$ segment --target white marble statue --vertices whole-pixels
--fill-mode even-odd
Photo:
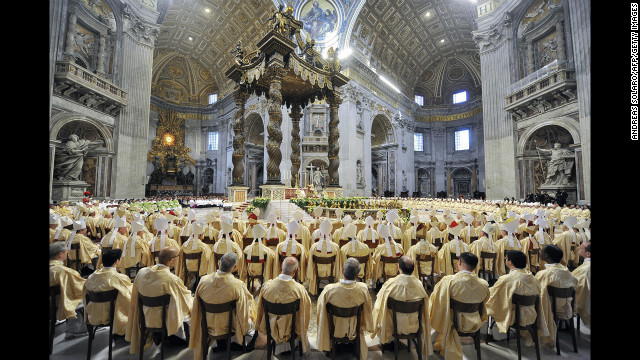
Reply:
[[[80,180],[80,175],[82,171],[83,161],[85,156],[90,150],[103,144],[103,140],[93,141],[84,139],[80,139],[77,135],[73,134],[69,136],[69,141],[67,141],[64,148],[58,154],[55,161],[55,172],[56,170],[58,180]]]
[[[567,149],[562,149],[560,143],[555,143],[552,149],[548,149],[536,148],[540,153],[551,153],[551,158],[548,162],[546,179],[544,185],[565,185],[570,184],[569,179],[574,162],[574,153]]]
[[[317,170],[316,170],[314,174],[313,182],[314,188],[319,189],[321,189],[323,184],[323,179],[321,171]]]

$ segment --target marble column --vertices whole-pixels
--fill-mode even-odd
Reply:
[[[280,149],[283,137],[281,129],[282,117],[282,100],[281,85],[282,79],[286,73],[280,64],[275,63],[271,65],[269,69],[270,79],[269,95],[270,95],[268,107],[269,119],[267,127],[268,140],[266,145],[268,157],[267,168],[267,184],[278,185],[283,185],[281,180],[280,165],[282,158],[282,153]]]
[[[338,170],[340,161],[339,154],[340,147],[339,146],[339,137],[340,135],[338,127],[339,124],[338,109],[342,101],[340,96],[335,90],[332,96],[326,98],[328,105],[329,103],[330,114],[328,144],[329,142],[328,152],[329,166],[328,170],[329,176],[329,187],[340,187]]]
[[[241,89],[239,89],[234,92],[233,97],[236,104],[236,110],[234,114],[233,131],[234,129],[232,162],[233,163],[232,178],[232,186],[244,186],[244,160],[245,156],[244,121],[244,113],[246,101],[249,96]]]
[[[300,148],[300,127],[299,127],[301,116],[302,118],[301,106],[297,101],[292,104],[290,115],[292,125],[291,136],[291,147],[292,151],[290,159],[291,159],[291,187],[295,186],[297,176],[299,176],[299,171],[301,162],[300,157],[301,153]]]
[[[123,11],[123,34],[121,44],[121,52],[127,55],[122,57],[120,70],[121,74],[121,87],[127,94],[128,105],[121,111],[114,130],[116,142],[116,157],[113,165],[112,184],[113,198],[144,198],[146,178],[149,123],[154,44],[158,34],[160,25],[151,19],[143,19],[128,8]]]
[[[65,45],[63,55],[63,60],[75,61],[74,52],[74,41],[77,31],[76,25],[77,23],[77,15],[74,13],[69,13],[67,20],[67,25],[65,41]]]
[[[584,200],[589,204],[591,200],[591,80],[591,65],[590,60],[591,30],[590,26],[591,22],[590,9],[591,2],[579,0],[568,0],[570,15],[571,41],[573,52],[573,61],[575,65],[580,128],[580,137],[582,157],[582,179],[584,186]]]

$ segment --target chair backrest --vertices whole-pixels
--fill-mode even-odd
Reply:
[[[245,237],[244,239],[243,237],[243,244],[242,248],[245,249],[246,249],[247,246],[251,245],[254,240],[254,238]]]
[[[493,253],[489,252],[481,251],[480,261],[482,262],[482,267],[481,269],[483,272],[487,272],[486,267],[486,261],[484,260],[493,260],[492,263],[492,267],[491,272],[494,277],[496,274],[496,269],[495,271],[496,266],[496,262],[495,260],[497,256],[497,253]]]
[[[417,334],[422,334],[422,323],[421,325],[422,312],[421,310],[423,306],[424,302],[424,298],[416,301],[401,301],[393,298],[389,297],[387,299],[387,306],[392,312],[392,317],[394,328],[394,333],[397,334],[397,318],[396,313],[418,313],[418,330]]]
[[[575,290],[573,287],[565,288],[555,287],[548,284],[547,289],[548,293],[551,298],[552,310],[555,318],[557,312],[556,309],[556,298],[571,298],[571,307],[573,312],[575,309]]]
[[[261,264],[262,268],[261,275],[257,275],[253,276],[249,274],[249,266],[246,267],[247,276],[250,277],[259,277],[264,276],[265,267],[267,259],[265,254],[264,261],[265,262],[260,263],[260,257],[258,256],[251,256],[250,258],[246,259],[246,263],[249,264]]]
[[[470,313],[477,312],[481,315],[482,314],[483,302],[477,303],[465,303],[457,301],[452,298],[450,300],[450,307],[453,311],[453,318],[454,328],[460,333],[458,325],[458,313]]]
[[[455,252],[451,252],[450,255],[452,271],[455,273],[457,272],[456,269],[456,263],[458,260],[459,259]]]
[[[443,242],[442,238],[438,237],[437,237],[433,239],[433,245],[437,248],[439,251],[443,244]]]
[[[277,247],[280,241],[279,242],[279,238],[267,238],[266,241],[266,246],[271,247]]]
[[[109,322],[102,325],[111,325],[113,324],[115,308],[115,302],[118,296],[119,292],[116,288],[108,291],[97,292],[87,291],[85,298],[85,310],[86,312],[86,307],[90,302],[101,303],[108,302],[110,303],[109,310]]]
[[[400,258],[401,257],[394,257],[380,256],[381,263],[382,262],[386,264],[397,264]]]
[[[336,258],[336,254],[328,257],[321,257],[314,254],[312,256],[317,279],[319,280],[320,278],[318,274],[317,268],[318,264],[329,264],[331,265],[331,269],[329,277],[333,276],[334,268],[334,263]]]
[[[210,238],[207,236],[205,236],[201,241],[206,244],[209,245],[213,245],[215,243],[215,239]]]
[[[148,297],[138,293],[139,320],[139,324],[140,328],[147,328],[146,326],[143,308],[143,306],[152,307],[162,307],[162,327],[153,329],[153,330],[157,330],[166,329],[166,319],[167,309],[169,305],[171,299],[171,295],[167,294],[154,297]]]
[[[262,302],[265,315],[267,337],[268,341],[272,341],[271,329],[269,317],[269,314],[278,315],[292,315],[291,322],[291,338],[295,338],[295,334],[296,314],[300,307],[300,299],[297,299],[292,302],[288,303],[273,303],[268,301],[263,298]]]
[[[364,303],[353,307],[347,308],[339,307],[332,304],[328,302],[326,305],[326,309],[328,314],[330,328],[329,329],[330,337],[333,341],[334,337],[334,327],[333,316],[344,318],[356,317],[356,328],[359,333],[361,326],[361,313],[363,309]],[[345,340],[344,338],[340,340]]]
[[[340,239],[338,242],[340,248],[341,248],[351,240],[347,239]]]
[[[213,304],[205,302],[199,295],[197,298],[201,313],[202,313],[201,320],[201,325],[204,333],[208,327],[206,317],[206,313],[212,313],[216,314],[228,312],[228,334],[233,334],[231,330],[233,326],[233,312],[236,308],[236,299],[225,303],[217,304]]]
[[[182,252],[183,264],[185,272],[189,272],[186,265],[187,260],[197,260],[197,269],[195,272],[199,271],[202,253],[202,251],[198,252],[190,253]]]
[[[530,306],[535,305],[536,314],[536,318],[532,324],[537,323],[538,316],[539,302],[539,295],[523,295],[513,294],[511,302],[516,305],[516,313],[515,320],[518,325],[520,324],[520,306]]]
[[[369,239],[365,239],[364,242],[369,248],[375,250],[379,244],[377,239],[375,239],[372,241]]]
[[[432,266],[431,273],[431,274],[423,274],[422,272],[421,263],[424,262],[433,262],[433,258],[431,254],[421,254],[416,256],[416,264],[418,271],[419,277],[421,278],[424,276],[429,276],[429,275],[433,274],[433,268]]]

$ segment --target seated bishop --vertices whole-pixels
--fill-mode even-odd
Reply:
[[[412,302],[423,300],[420,310],[420,325],[418,313],[396,313],[396,323],[398,334],[407,334],[416,333],[421,327],[421,347],[418,351],[427,356],[433,354],[431,335],[431,327],[429,319],[429,311],[430,303],[429,298],[423,287],[422,282],[413,275],[415,263],[407,256],[402,256],[397,264],[399,275],[385,282],[377,295],[373,310],[374,331],[370,335],[372,339],[378,336],[383,347],[393,340],[394,326],[393,312],[388,307],[389,298],[399,301]]]
[[[266,231],[262,225],[263,224],[256,224],[251,229],[253,238],[253,242],[244,249],[243,254],[243,270],[240,274],[240,278],[243,280],[248,280],[248,276],[262,276],[265,283],[267,281],[278,275],[273,273],[274,265],[276,258],[275,252],[265,245],[266,239]],[[248,290],[253,291],[253,289]]]
[[[300,224],[295,220],[291,220],[287,225],[287,231],[286,240],[279,243],[276,249],[276,261],[274,262],[275,266],[273,270],[274,274],[278,273],[282,267],[282,263],[286,257],[293,257],[297,259],[298,263],[297,267],[301,269],[306,269],[306,265],[308,256],[307,251],[301,243],[296,240],[300,230]],[[302,283],[306,280],[304,271],[296,272],[296,279]]]
[[[316,235],[318,240],[310,247],[308,258],[307,271],[307,278],[309,281],[309,291],[311,295],[317,295],[319,291],[317,281],[317,277],[326,277],[333,276],[333,282],[337,282],[342,271],[342,265],[339,260],[339,254],[340,250],[338,244],[332,241],[331,232],[333,224],[326,218],[320,225]],[[323,264],[315,264],[314,257],[333,258],[332,263]],[[316,265],[317,265],[317,274],[316,271]],[[333,272],[331,271],[333,267]]]
[[[395,241],[391,234],[391,231],[388,225],[384,224],[380,224],[378,227],[378,234],[383,239],[383,243],[376,248],[372,257],[373,270],[372,275],[372,281],[375,286],[383,282],[385,278],[395,277],[398,274],[397,263],[386,263],[382,260],[392,258],[398,258],[405,254],[404,253],[401,245]]]
[[[507,270],[505,266],[505,254],[507,250],[515,250],[522,251],[522,245],[516,236],[516,232],[518,223],[513,217],[508,217],[502,222],[501,238],[496,243],[497,248],[496,265],[496,270],[499,276],[506,274]]]
[[[475,304],[482,303],[481,312],[467,313],[458,313],[459,332],[469,333],[477,331],[488,318],[486,312],[486,302],[489,297],[489,284],[484,280],[479,278],[472,272],[478,263],[478,258],[470,252],[462,252],[458,260],[459,271],[453,275],[446,275],[436,284],[430,298],[429,318],[432,328],[438,332],[433,348],[448,360],[463,360],[462,346],[458,333],[454,327],[453,318],[453,312],[450,308],[452,299],[459,302]]]
[[[206,354],[202,354],[202,340],[206,335],[217,336],[234,332],[233,342],[237,344],[243,344],[245,335],[253,336],[246,349],[248,353],[253,349],[258,333],[254,330],[256,317],[256,308],[253,296],[242,281],[233,276],[237,263],[239,259],[233,251],[222,256],[218,269],[214,272],[202,277],[196,289],[194,297],[194,303],[191,313],[191,329],[189,343],[189,347],[194,349],[194,359],[201,359],[206,358]],[[220,304],[235,301],[235,308],[230,330],[228,313],[204,313],[200,305],[200,301],[211,304]],[[220,350],[226,349],[226,341],[212,340],[211,346]],[[207,329],[202,328],[202,316],[206,316]]]
[[[267,246],[272,250],[275,251],[277,246],[280,242],[284,241],[287,234],[278,226],[278,219],[277,215],[272,211],[267,217],[266,233],[265,236]]]
[[[438,260],[439,268],[438,270],[441,276],[451,275],[459,271],[457,267],[458,263],[455,259],[459,258],[461,253],[468,252],[470,247],[458,237],[463,229],[462,225],[451,219],[446,232],[448,235],[448,240],[438,252]]]
[[[302,352],[309,352],[309,344],[307,333],[311,316],[311,300],[306,290],[303,285],[295,281],[296,275],[299,269],[299,263],[294,256],[287,256],[280,265],[280,274],[276,277],[266,282],[262,287],[259,295],[257,299],[257,310],[256,327],[261,333],[266,334],[267,330],[267,326],[266,315],[264,307],[264,302],[279,304],[287,304],[298,300],[300,301],[298,310],[295,315],[296,322],[294,330],[302,347]],[[270,334],[277,344],[275,350],[276,354],[286,351],[295,351],[289,347],[291,332],[291,319],[292,315],[279,315],[269,314],[269,318]],[[303,251],[302,246],[298,243]]]
[[[359,260],[361,267],[360,273],[358,275],[358,279],[366,283],[369,283],[372,275],[372,259],[369,247],[358,239],[356,235],[356,225],[352,223],[348,223],[341,235],[349,241],[340,248],[340,262],[344,264],[348,258],[352,257],[361,258],[366,257],[366,260],[362,262]]]
[[[370,215],[365,218],[365,227],[357,233],[358,240],[362,242],[370,248],[371,255],[375,250],[378,245],[383,244],[379,237],[377,231],[373,228],[374,220]]]
[[[349,308],[362,305],[362,310],[360,314],[360,328],[357,328],[357,317],[344,318],[333,316],[334,331],[333,336],[341,338],[346,337],[352,340],[359,336],[360,347],[359,352],[360,356],[358,360],[366,360],[368,356],[368,349],[364,334],[365,331],[369,332],[373,331],[372,302],[367,285],[357,281],[357,276],[360,272],[360,265],[356,259],[350,257],[341,267],[342,275],[338,282],[327,285],[318,298],[316,322],[318,331],[317,336],[317,346],[319,351],[331,351],[331,339],[329,319],[330,315],[327,310],[327,304],[343,308]]]
[[[241,261],[243,258],[243,251],[238,243],[242,244],[242,236],[239,231],[233,228],[233,219],[225,214],[220,217],[221,221],[221,229],[218,234],[218,238],[212,248],[211,260],[209,262],[209,267],[206,273],[210,274],[216,271],[218,266],[218,262],[222,255],[233,251]],[[245,268],[242,263],[238,263],[236,266],[239,271]],[[243,273],[238,271],[238,274]]]
[[[211,248],[202,241],[204,235],[205,225],[201,220],[197,220],[189,225],[192,228],[190,237],[181,245],[181,254],[187,254],[200,253],[200,262],[198,267],[198,259],[186,259],[185,262],[186,267],[182,273],[175,273],[189,284],[189,280],[186,275],[187,271],[194,272],[198,271],[200,278],[208,273],[209,264],[211,257]]]

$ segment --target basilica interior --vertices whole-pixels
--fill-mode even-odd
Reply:
[[[452,198],[527,201],[529,194],[567,192],[567,204],[591,204],[591,168],[590,1],[579,0],[49,0],[49,196],[52,203],[81,201],[88,191],[95,200],[143,199],[158,196],[216,197],[237,205],[261,197],[284,201],[297,196],[356,197]],[[87,345],[79,340],[58,348],[50,358],[73,359]],[[506,347],[483,349],[483,358],[512,359],[516,350],[513,342]],[[583,329],[579,353],[564,352],[563,358],[589,358],[589,329]],[[168,349],[172,359],[193,358],[187,348]],[[114,359],[133,359],[121,340]],[[392,359],[392,353],[369,352],[372,359]],[[476,358],[473,345],[465,347],[465,358]],[[239,355],[247,359],[267,357],[263,352]],[[523,358],[535,358],[535,351],[527,348]],[[105,355],[106,339],[95,342]]]
[[[569,204],[590,204],[590,5],[578,0],[487,1],[457,0],[404,1],[348,0],[298,1],[283,0],[209,1],[183,0],[166,1],[50,0],[50,60],[49,199],[79,201],[86,190],[96,199],[137,199],[161,194],[235,197],[234,187],[242,188],[244,199],[272,195],[271,186],[335,188],[333,195],[508,199],[523,201],[529,193],[567,191]],[[289,7],[299,29],[290,35],[287,49],[273,50],[265,40],[274,25],[278,6]],[[289,69],[282,82],[281,103],[276,109],[270,89],[275,65]],[[67,157],[71,134],[87,143],[79,162]],[[324,72],[329,63],[336,68]],[[284,62],[274,60],[282,54]]]

